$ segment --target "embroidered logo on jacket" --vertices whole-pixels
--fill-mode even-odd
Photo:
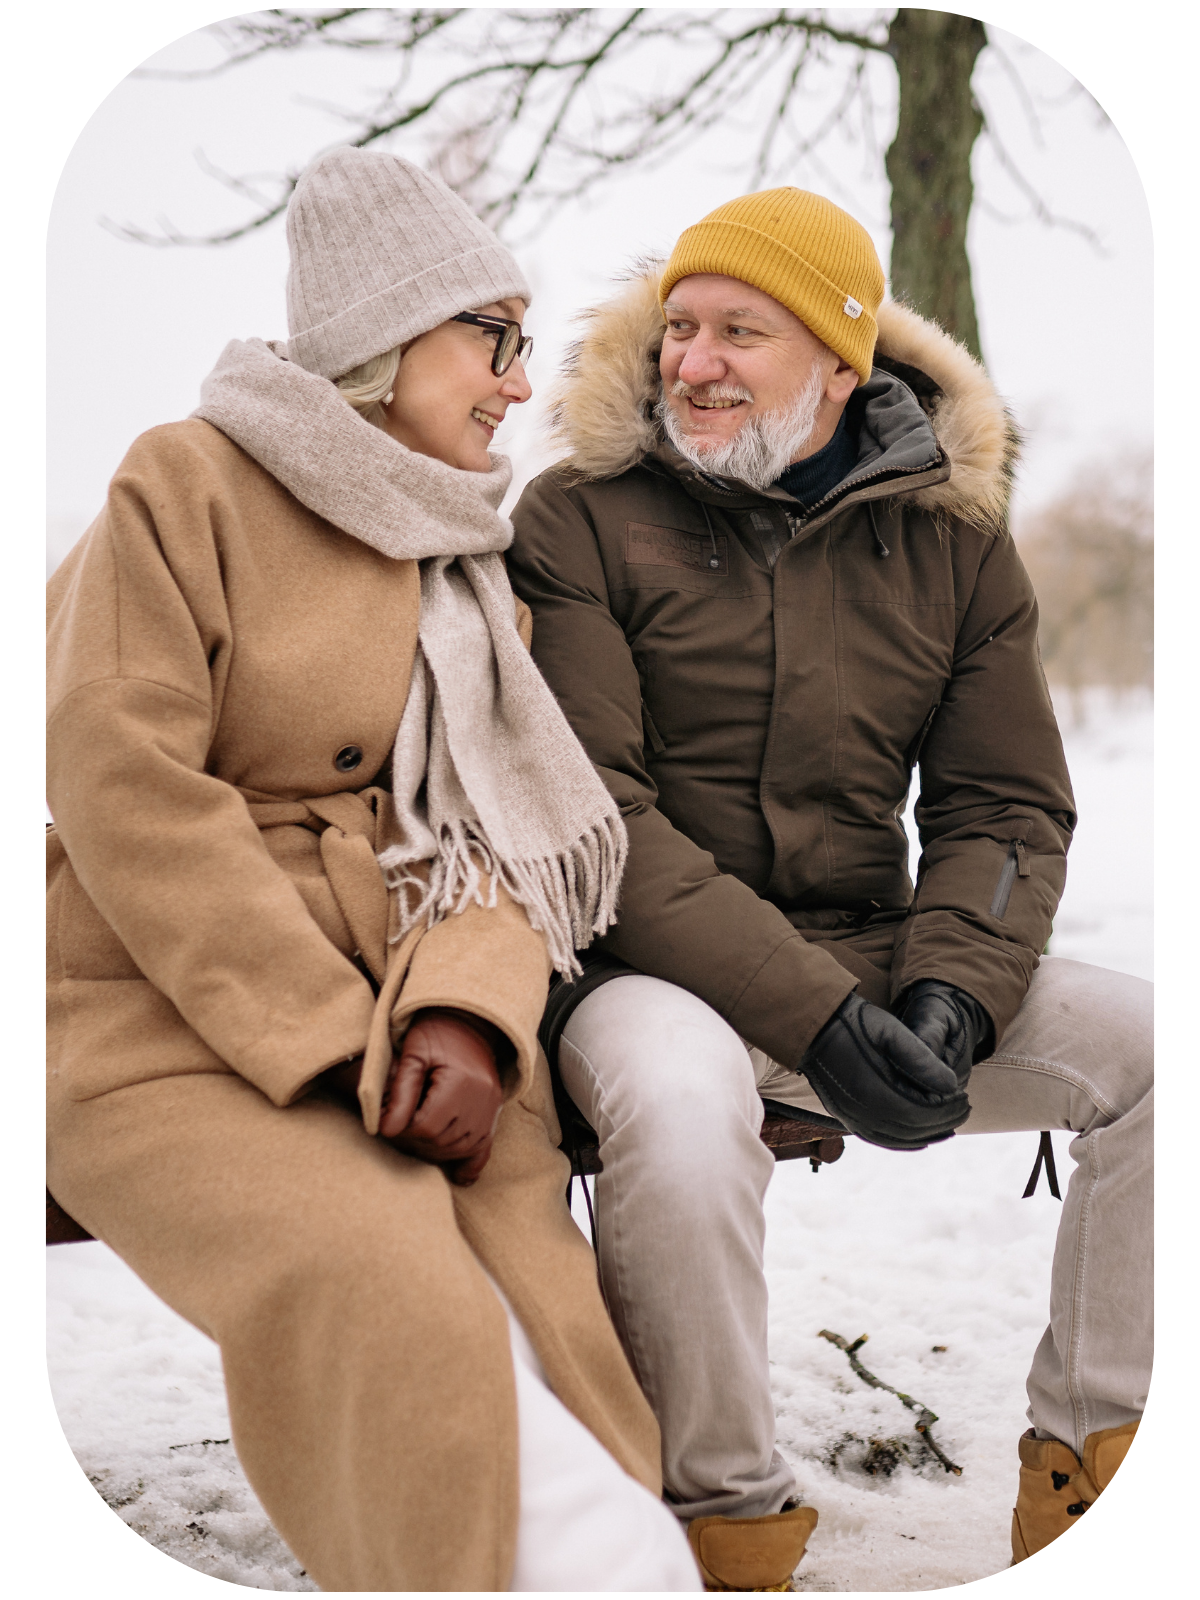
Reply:
[[[711,538],[706,534],[697,534],[655,525],[627,521],[625,536],[625,559],[627,564],[661,566],[718,574],[728,574],[728,536],[718,534]]]

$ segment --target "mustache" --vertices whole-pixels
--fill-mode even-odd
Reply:
[[[760,490],[775,482],[812,436],[824,389],[824,375],[819,368],[813,370],[800,392],[783,408],[744,418],[730,440],[705,448],[670,407],[665,392],[654,413],[668,440],[685,459],[707,476],[738,481]],[[724,392],[718,398],[742,398],[745,392],[717,383],[699,387]]]
[[[753,402],[754,396],[749,390],[739,385],[729,385],[716,381],[694,386],[678,380],[671,386],[670,392],[673,397],[682,398],[693,398],[701,402],[723,400]]]

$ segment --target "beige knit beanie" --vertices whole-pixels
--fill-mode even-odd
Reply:
[[[463,312],[509,297],[531,302],[531,291],[513,256],[445,183],[402,158],[386,153],[339,147],[318,158],[302,175],[289,205],[286,223],[290,262],[287,284],[288,360],[313,373],[332,379]]]

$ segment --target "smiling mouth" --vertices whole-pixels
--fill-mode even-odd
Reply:
[[[502,418],[496,417],[483,411],[476,407],[471,409],[470,416],[493,432],[499,427]]]
[[[689,403],[698,410],[712,410],[729,409],[747,403],[742,400],[718,399],[720,400],[702,401],[698,400],[693,397],[689,397]]]

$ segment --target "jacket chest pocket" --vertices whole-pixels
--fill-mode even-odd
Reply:
[[[702,572],[724,577],[729,571],[728,536],[711,531],[704,535],[668,527],[630,521],[625,524],[624,557],[627,566],[675,569],[684,572]]]

